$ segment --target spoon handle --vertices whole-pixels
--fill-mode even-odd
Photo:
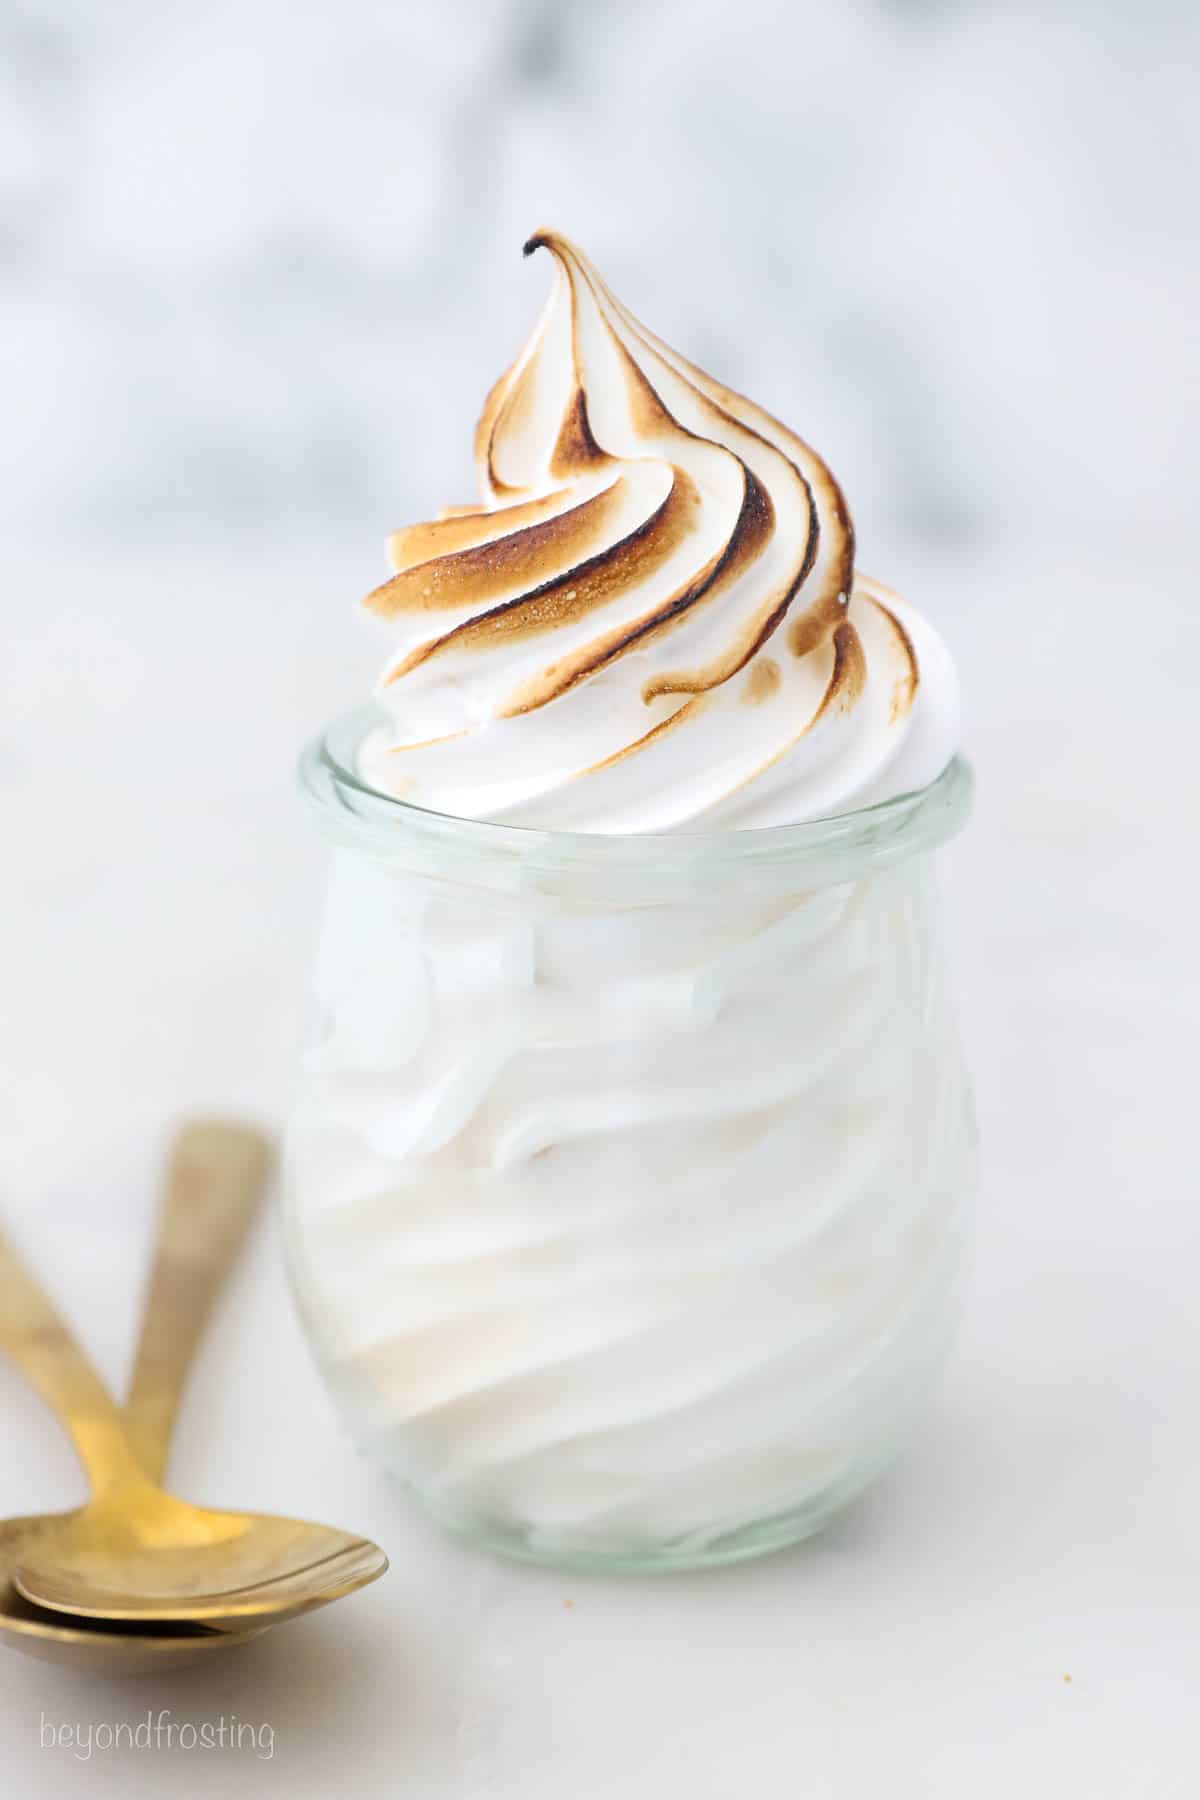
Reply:
[[[177,1408],[193,1357],[215,1300],[263,1196],[272,1163],[271,1143],[262,1133],[234,1121],[195,1120],[182,1126],[174,1142],[159,1221],[157,1247],[146,1295],[142,1327],[125,1408],[126,1433],[146,1474],[156,1483],[161,1480]]]
[[[142,1480],[125,1434],[123,1421],[102,1381],[49,1299],[26,1267],[4,1232],[0,1228],[0,1349],[6,1352],[67,1429],[95,1493],[124,1481]]]

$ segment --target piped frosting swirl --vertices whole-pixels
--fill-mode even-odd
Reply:
[[[395,574],[364,602],[398,634],[378,694],[391,720],[362,745],[361,774],[377,789],[443,812],[555,829],[622,833],[722,829],[793,822],[854,809],[924,785],[941,771],[957,746],[957,687],[948,654],[928,623],[882,586],[854,572],[854,530],[839,486],[823,460],[772,416],[690,364],[632,318],[577,249],[557,233],[539,232],[524,247],[553,253],[556,282],[531,341],[489,393],[475,436],[481,505],[449,508],[435,521],[394,532],[388,547]]]

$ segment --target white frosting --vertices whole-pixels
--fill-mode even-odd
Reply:
[[[957,688],[951,661],[932,627],[888,590],[854,572],[853,530],[837,481],[810,448],[762,409],[706,376],[634,321],[575,248],[555,234],[537,235],[557,261],[554,290],[531,342],[490,394],[476,436],[482,503],[394,534],[390,548],[396,574],[366,602],[394,628],[394,648],[378,693],[392,720],[361,747],[360,773],[376,789],[446,813],[564,830],[627,833],[762,826],[833,815],[921,788],[940,773],[958,746]]]
[[[923,1395],[951,1320],[972,1151],[961,1064],[946,1011],[919,866],[792,899],[724,898],[626,912],[415,881],[353,852],[340,853],[317,980],[324,1025],[291,1142],[291,1252],[302,1300],[326,1364],[364,1440],[444,1515],[548,1554],[688,1552],[750,1522],[808,1508],[814,1524],[872,1474]]]
[[[292,1138],[288,1244],[298,1289],[323,1359],[362,1437],[444,1516],[534,1554],[689,1557],[771,1519],[782,1536],[812,1528],[872,1475],[923,1394],[952,1319],[972,1150],[963,1072],[943,1001],[920,858],[836,887],[785,893],[755,878],[656,890],[626,869],[626,897],[589,898],[570,870],[506,864],[503,883],[447,855],[423,874],[405,868],[403,822],[395,844],[339,851],[318,975],[323,1024]],[[360,772],[374,788],[453,815],[596,833],[655,833],[773,825],[841,813],[928,785],[957,748],[956,678],[936,633],[900,599],[854,572],[852,527],[836,481],[813,451],[760,409],[709,379],[636,324],[573,247],[546,233],[557,281],[534,339],[488,397],[476,440],[483,504],[395,534],[394,577],[368,599],[396,634],[380,693],[390,720],[360,747]]]

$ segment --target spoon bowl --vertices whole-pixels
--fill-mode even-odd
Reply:
[[[14,1576],[19,1592],[39,1607],[83,1617],[147,1623],[181,1620],[222,1631],[277,1621],[331,1602],[377,1578],[388,1567],[383,1553],[370,1541],[332,1527],[268,1515],[217,1511],[191,1506],[140,1478],[117,1486],[24,1541]]]
[[[132,1625],[113,1620],[72,1620],[34,1607],[16,1588],[12,1574],[28,1543],[41,1531],[65,1522],[69,1514],[8,1519],[0,1523],[0,1642],[42,1662],[100,1675],[137,1675],[177,1669],[210,1657],[214,1651],[230,1650],[263,1634],[265,1625],[224,1632],[205,1627],[173,1623]]]

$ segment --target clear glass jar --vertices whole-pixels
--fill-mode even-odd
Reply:
[[[929,856],[966,818],[972,778],[960,759],[923,792],[820,823],[713,835],[622,838],[546,833],[436,816],[372,792],[354,774],[354,753],[374,714],[347,718],[304,756],[301,777],[336,848],[316,978],[318,1020],[290,1136],[285,1187],[286,1243],[295,1293],[319,1362],[357,1440],[449,1527],[508,1554],[578,1568],[662,1568],[735,1560],[812,1533],[870,1481],[896,1448],[934,1380],[954,1324],[973,1183],[974,1137],[967,1080],[945,990]]]

